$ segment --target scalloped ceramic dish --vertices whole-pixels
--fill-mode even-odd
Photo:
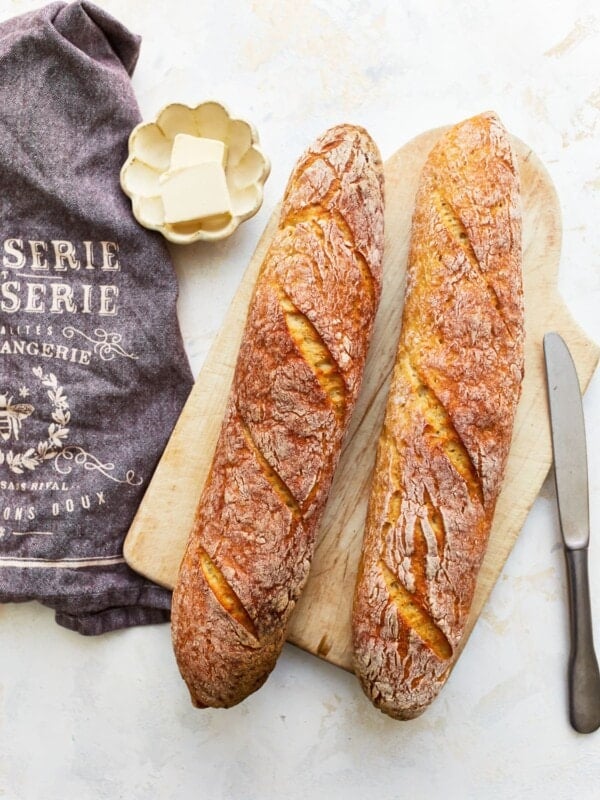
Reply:
[[[245,120],[232,118],[225,106],[209,100],[193,108],[180,103],[170,104],[161,110],[155,121],[142,123],[134,128],[129,138],[129,156],[121,171],[120,179],[123,190],[131,199],[134,216],[143,227],[160,231],[167,240],[178,244],[186,244],[202,240],[215,241],[231,235],[243,221],[257,213],[263,201],[263,187],[270,171],[270,163],[260,148],[258,135],[254,127]],[[225,174],[231,202],[232,213],[190,223],[169,224],[165,222],[159,178],[169,169],[173,139],[180,133],[220,140],[226,144],[228,152]]]

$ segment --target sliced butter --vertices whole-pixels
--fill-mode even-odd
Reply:
[[[161,193],[163,202],[165,223],[172,224],[188,222],[218,215],[231,213],[231,204],[224,170],[221,164],[213,161],[186,168],[168,172],[161,176]]]
[[[224,167],[226,163],[227,149],[223,141],[209,138],[197,137],[186,134],[177,134],[174,139],[171,153],[170,170],[177,170],[212,161],[217,162]]]

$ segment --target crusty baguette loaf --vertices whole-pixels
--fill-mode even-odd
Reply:
[[[441,689],[455,660],[472,601],[508,454],[523,372],[523,320],[519,178],[508,135],[495,115],[488,112],[449,129],[430,153],[421,176],[413,219],[401,334],[373,476],[364,543],[353,607],[353,638],[355,670],[367,695],[378,708],[395,718],[409,719],[421,713]]]
[[[292,174],[284,198],[279,227],[263,263],[249,311],[223,424],[174,592],[172,611],[173,644],[179,667],[195,706],[230,707],[260,687],[274,666],[285,639],[287,621],[308,575],[317,530],[359,387],[380,293],[383,244],[383,171],[378,149],[364,130],[344,124],[330,129],[303,155]]]

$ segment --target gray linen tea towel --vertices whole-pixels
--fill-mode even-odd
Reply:
[[[176,280],[166,247],[159,235],[140,228],[119,185],[119,170],[127,155],[127,137],[140,117],[130,80],[138,55],[140,40],[109,15],[88,2],[56,3],[0,24],[0,602],[37,600],[55,609],[57,623],[84,634],[96,634],[122,627],[169,620],[170,593],[132,571],[123,560],[122,543],[150,478],[191,387],[192,380],[176,317]]]

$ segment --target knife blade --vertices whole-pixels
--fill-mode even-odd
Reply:
[[[589,517],[589,493],[585,426],[580,387],[575,366],[567,345],[558,333],[552,332],[544,335],[544,347],[555,479],[559,519],[564,545],[568,577],[571,645],[569,661],[569,713],[571,725],[580,733],[589,733],[600,727],[600,673],[594,647],[588,573]]]

